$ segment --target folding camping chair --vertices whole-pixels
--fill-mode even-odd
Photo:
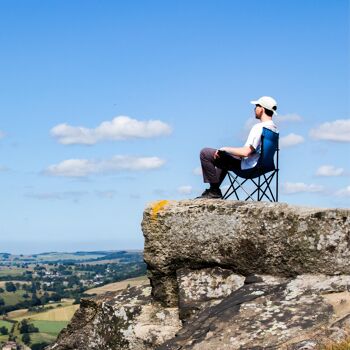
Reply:
[[[278,166],[279,150],[278,142],[279,140],[279,134],[274,132],[267,128],[263,128],[262,135],[261,150],[259,159],[257,164],[254,168],[245,170],[228,170],[228,177],[230,184],[226,192],[222,197],[223,199],[227,199],[233,194],[235,195],[237,200],[242,200],[242,192],[244,193],[245,201],[250,199],[253,200],[260,201],[265,197],[271,202],[278,202],[278,174],[279,170]],[[251,192],[242,186],[249,180],[253,183],[254,188]],[[275,178],[275,195],[273,192],[270,185]],[[276,153],[276,165],[275,167],[274,158]],[[238,181],[238,178],[243,178],[242,182]]]

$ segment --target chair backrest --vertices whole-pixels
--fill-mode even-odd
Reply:
[[[274,162],[274,157],[275,153],[278,149],[279,134],[267,128],[263,128],[262,134],[261,153],[257,166],[261,169],[262,168],[264,172],[268,172],[276,169]]]

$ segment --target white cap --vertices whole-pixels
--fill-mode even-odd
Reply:
[[[251,104],[258,105],[259,105],[267,109],[268,110],[273,111],[274,114],[277,115],[277,112],[274,110],[277,108],[277,104],[276,100],[271,97],[267,96],[264,96],[255,101],[251,101]]]

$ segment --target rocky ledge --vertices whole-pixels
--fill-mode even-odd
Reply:
[[[261,203],[212,200],[190,201],[163,201],[154,203],[146,208],[142,225],[145,238],[145,255],[151,286],[136,287],[94,298],[83,299],[80,307],[69,326],[64,330],[49,350],[152,350],[182,350],[271,349],[306,350],[317,349],[331,341],[340,341],[350,336],[350,210],[341,209],[320,209],[295,207],[280,203]]]
[[[149,206],[145,209],[142,227],[145,238],[144,258],[147,264],[153,290],[153,296],[167,305],[177,305],[177,271],[182,268],[199,269],[216,266],[231,270],[240,275],[261,274],[290,277],[307,273],[333,275],[350,274],[350,223],[349,210],[304,208],[280,203],[246,202],[215,200],[189,200],[187,201],[162,201]]]

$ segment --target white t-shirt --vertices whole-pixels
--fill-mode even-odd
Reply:
[[[251,130],[244,146],[251,146],[256,150],[252,154],[247,157],[243,158],[241,162],[241,166],[242,170],[253,168],[257,163],[260,156],[261,148],[261,138],[262,132],[264,127],[269,129],[275,132],[279,132],[277,128],[273,121],[260,122],[254,125]]]

